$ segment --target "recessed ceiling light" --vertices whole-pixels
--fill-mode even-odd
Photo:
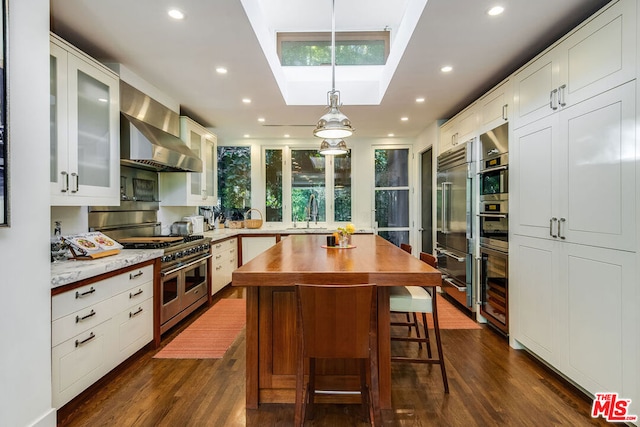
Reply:
[[[227,69],[223,67],[217,67],[216,70],[217,73],[220,74],[225,74],[227,73]]]
[[[242,101],[242,102],[246,104],[250,104],[251,103],[251,99],[247,98],[243,98]]]
[[[407,121],[410,119],[407,117],[401,117],[401,121]]]
[[[177,20],[181,20],[184,19],[185,15],[183,12],[178,9],[169,9],[168,11],[168,15],[172,18]]]
[[[259,117],[258,120],[258,122],[262,122],[261,123],[265,122],[265,118],[263,117]]]
[[[425,102],[425,98],[423,97],[419,97],[414,100],[418,103],[422,103]]]
[[[390,133],[389,132],[388,137],[393,137],[396,135],[394,133]]]
[[[288,134],[284,134],[285,139],[286,138],[289,138],[291,136]]]
[[[487,13],[488,15],[493,16],[499,15],[504,12],[504,7],[500,6],[493,6]]]
[[[447,73],[452,71],[454,67],[446,65],[448,66],[443,66],[441,69],[442,72]]]
[[[251,136],[248,134],[244,134],[244,136],[243,134],[244,138],[248,138]]]
[[[107,103],[108,101],[108,99],[104,98],[98,98],[99,103],[100,102]]]

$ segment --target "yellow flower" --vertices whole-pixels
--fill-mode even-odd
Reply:
[[[346,229],[345,227],[347,233],[351,234],[355,233],[356,229],[354,225],[351,223],[350,223],[346,225]]]

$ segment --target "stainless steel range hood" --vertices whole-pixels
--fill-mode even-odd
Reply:
[[[136,167],[164,172],[202,172],[202,161],[179,137],[179,115],[121,80],[120,85],[121,113],[121,130],[120,134],[121,156],[121,163]]]

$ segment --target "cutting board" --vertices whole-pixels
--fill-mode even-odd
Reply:
[[[127,243],[160,243],[167,242],[171,243],[181,241],[183,240],[183,237],[175,236],[157,236],[153,237],[138,237],[124,238],[118,239],[118,242],[122,244]]]

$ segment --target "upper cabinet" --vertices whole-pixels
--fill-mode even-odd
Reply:
[[[497,86],[485,95],[477,102],[478,106],[479,126],[478,133],[483,133],[493,129],[509,121],[511,92],[511,85],[509,79]]]
[[[478,124],[478,116],[476,104],[473,104],[448,121],[441,127],[438,153],[440,154],[449,150],[460,143],[465,142],[475,135]]]
[[[183,172],[161,173],[159,179],[161,204],[168,206],[208,206],[217,204],[217,140],[216,135],[186,116],[180,116],[180,131],[181,137],[193,152],[201,158],[203,165],[203,172]]]
[[[635,78],[636,38],[636,2],[632,0],[623,0],[613,4],[582,26],[565,39],[530,63],[514,76],[514,127],[520,127],[603,92],[610,88],[627,82]]]
[[[59,38],[52,34],[50,41],[50,177],[51,205],[119,205],[119,77],[115,73]]]

